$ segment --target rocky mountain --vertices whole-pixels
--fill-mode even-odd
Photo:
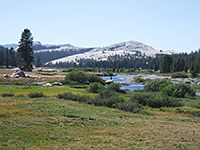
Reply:
[[[8,44],[2,45],[3,47],[11,49],[9,48],[13,47],[15,50],[18,46],[18,44],[12,43],[13,44]]]
[[[156,50],[152,47],[144,44],[140,42],[134,41],[129,41],[127,42],[123,42],[111,45],[106,47],[93,48],[92,47],[90,51],[88,51],[81,53],[68,56],[62,58],[47,62],[46,64],[55,64],[61,62],[65,63],[66,62],[73,62],[77,63],[81,60],[97,60],[95,61],[107,60],[108,58],[116,56],[123,57],[135,56],[136,58],[143,57],[148,57],[146,56],[154,57],[159,54],[173,54],[178,52],[172,51],[164,51],[166,52]],[[60,49],[53,49],[57,51],[62,49],[63,50],[65,49],[62,48],[58,48]],[[75,50],[80,49],[76,47],[75,47],[71,48]],[[64,50],[69,50],[69,48],[64,48],[66,49]]]

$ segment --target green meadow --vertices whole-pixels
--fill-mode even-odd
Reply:
[[[22,85],[18,86],[14,85],[0,85],[0,94],[7,93],[13,93],[15,97],[0,97],[0,149],[4,150],[5,149],[26,149],[30,150],[41,149],[96,149],[173,149],[185,149],[198,150],[200,147],[200,118],[191,114],[191,112],[198,112],[200,109],[190,106],[192,102],[186,99],[181,100],[187,104],[183,107],[169,107],[153,108],[146,106],[143,109],[151,114],[137,114],[103,106],[96,106],[69,100],[58,99],[55,96],[62,93],[69,92],[76,94],[83,95],[87,94],[91,97],[95,97],[98,94],[87,93],[85,89],[77,89],[66,86],[60,87],[46,87],[31,85],[32,86]],[[40,98],[30,98],[26,96],[32,92],[43,92],[48,97]],[[120,94],[120,96],[127,100],[135,93],[130,91],[125,94]],[[195,103],[200,102],[198,96],[196,96]],[[24,97],[17,97],[23,93]]]

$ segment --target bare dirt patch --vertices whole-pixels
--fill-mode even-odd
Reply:
[[[26,72],[24,73],[30,76],[29,78],[11,78],[11,76],[15,70],[20,70],[17,68],[13,68],[15,69],[0,69],[0,82],[25,82],[30,83],[38,81],[51,81],[58,80],[56,81],[64,80],[64,79],[66,75],[66,73],[62,72],[62,70],[55,69],[58,70],[54,72],[50,72],[46,71],[48,72],[39,71],[39,69],[33,69],[33,71],[31,72]],[[9,77],[8,78],[4,78],[4,74],[8,74]]]

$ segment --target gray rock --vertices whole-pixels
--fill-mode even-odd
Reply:
[[[19,78],[20,77],[17,73],[14,77],[15,78]]]
[[[62,83],[56,82],[54,82],[53,85],[62,86]]]
[[[8,74],[3,74],[5,75],[2,77],[7,78],[9,77]]]
[[[25,74],[26,78],[30,78],[30,75],[26,74],[26,76]]]
[[[53,85],[50,83],[45,83],[47,84],[42,85],[46,87],[46,86],[50,86],[49,87]]]
[[[26,76],[23,71],[19,70],[16,70],[12,75],[11,77],[16,78],[22,77],[22,78],[26,77]]]

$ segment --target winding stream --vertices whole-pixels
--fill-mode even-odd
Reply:
[[[147,76],[147,74],[138,74],[136,75],[122,75],[112,76],[113,81],[117,83],[130,83],[130,81],[125,79],[128,78],[140,76]],[[121,88],[122,89],[127,89],[131,91],[138,90],[139,90],[143,89],[145,85],[133,83],[131,84],[126,86],[122,85]],[[105,76],[101,77],[102,79],[106,80],[110,80],[110,76]],[[148,74],[148,76],[156,76],[156,74]]]
[[[131,91],[139,90],[143,89],[145,85],[141,84],[132,83],[130,84],[130,83],[130,81],[125,79],[128,78],[139,76],[158,76],[155,74],[138,74],[136,75],[122,75],[112,76],[113,81],[117,83],[127,83],[131,85],[127,85],[128,86],[123,85],[122,84],[121,89],[125,89],[123,90],[127,89]],[[101,77],[102,79],[106,80],[110,80],[110,76],[105,76]],[[200,86],[197,84],[190,84],[190,86]],[[197,95],[200,95],[200,92],[196,92]]]

